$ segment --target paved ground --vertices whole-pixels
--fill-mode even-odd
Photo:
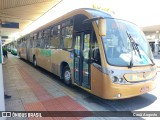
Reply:
[[[6,99],[5,102],[6,111],[63,111],[155,111],[160,111],[160,96],[159,92],[160,90],[160,83],[158,82],[156,89],[149,93],[136,97],[128,99],[111,101],[112,100],[105,100],[92,95],[85,91],[77,87],[67,87],[59,78],[48,72],[44,70],[39,68],[35,69],[31,64],[14,56],[10,55],[9,59],[3,66],[4,84],[5,92],[13,97],[10,99]],[[44,119],[51,120],[56,119],[61,120],[66,119],[70,120],[71,119],[82,119],[84,120],[101,119],[101,120],[105,119],[111,120],[109,119],[120,120],[118,119],[124,120],[133,119],[135,120],[140,119],[144,119],[137,117],[133,118],[127,117],[128,118],[122,117],[111,117],[113,118],[105,117],[93,117],[89,114],[87,115],[91,117],[65,117],[61,118],[57,117],[49,117]],[[160,63],[160,57],[156,57],[155,61],[157,65]],[[21,120],[27,120],[27,118],[15,118]],[[160,78],[159,71],[158,73],[158,78]],[[97,112],[97,116],[101,113]],[[7,119],[11,120],[14,118],[9,118]]]
[[[5,92],[10,95],[12,96],[12,98],[5,101],[6,111],[52,111],[75,111],[73,110],[82,111],[87,111],[87,109],[69,96],[64,92],[62,92],[66,90],[61,88],[64,88],[62,87],[61,87],[61,83],[59,83],[55,80],[49,78],[38,70],[34,68],[29,64],[15,57],[10,57],[7,63],[3,65],[4,77],[4,84]],[[74,119],[80,119],[75,117]],[[51,118],[47,118],[47,119],[53,119]]]

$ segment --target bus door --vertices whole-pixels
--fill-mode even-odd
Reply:
[[[75,38],[74,55],[74,82],[80,86],[82,86],[86,88],[90,89],[90,53],[89,55],[90,49],[90,40],[91,32],[87,31],[83,32],[80,32],[76,33]]]

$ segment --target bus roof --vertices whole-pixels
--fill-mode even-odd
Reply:
[[[89,8],[81,8],[83,9],[87,12],[89,13],[94,17],[102,17],[113,18],[110,13],[109,13],[105,11],[95,9]]]
[[[68,18],[66,17],[69,16],[71,17],[78,14],[82,14],[81,13],[80,11],[84,11],[91,15],[93,17],[101,17],[114,18],[110,15],[112,14],[110,14],[101,10],[99,10],[91,8],[78,8],[80,9],[76,9],[69,12],[63,15],[58,18],[55,19],[48,23],[44,25],[29,33],[19,38],[18,39],[18,40],[29,35],[30,34],[34,33],[41,30],[41,29],[48,28],[46,27],[52,26],[52,24],[63,21],[62,19],[65,18],[64,20]]]

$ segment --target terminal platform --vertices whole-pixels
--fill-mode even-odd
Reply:
[[[46,71],[41,68],[34,68],[32,64],[24,60],[22,60],[17,57],[10,55],[9,54],[9,58],[4,62],[3,67],[3,74],[4,84],[5,94],[10,95],[11,95],[11,99],[5,99],[5,110],[8,111],[88,111],[87,107],[85,107],[85,103],[81,104],[78,99],[74,97],[74,93],[70,92],[66,87],[67,87],[58,77]],[[49,120],[56,119],[55,117],[53,118],[49,117],[51,118],[45,118],[45,120]],[[72,117],[73,120],[74,119],[82,119],[79,117]],[[68,120],[71,119],[71,118],[67,118]]]
[[[149,93],[139,96],[127,99],[117,100],[108,100],[102,99],[87,92],[78,87],[74,86],[70,87],[65,85],[63,81],[53,74],[39,67],[34,67],[31,63],[19,58],[18,56],[14,56],[9,53],[9,57],[4,62],[2,66],[3,77],[4,89],[6,95],[11,95],[11,99],[5,99],[5,111],[62,111],[76,111],[80,114],[82,114],[81,110],[87,112],[87,117],[82,115],[83,116],[71,113],[70,113],[72,117],[61,117],[59,116],[55,117],[51,116],[39,118],[29,117],[31,118],[19,118],[21,117],[15,118],[7,117],[7,120],[65,120],[108,120],[112,119],[113,120],[119,120],[119,117],[106,117],[109,111],[135,111],[140,110],[145,111],[149,109],[154,110],[159,110],[157,103],[159,96],[159,85],[158,83],[157,88]],[[159,77],[160,68],[159,64],[160,60],[160,57],[154,60],[157,65],[158,77]],[[99,112],[95,112],[94,115],[88,111],[106,111],[105,115],[101,116]],[[135,120],[134,117],[121,117],[121,119],[126,120],[130,119]],[[122,113],[115,112],[115,115]],[[136,118],[138,120],[140,118]]]

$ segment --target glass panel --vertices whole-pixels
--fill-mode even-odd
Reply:
[[[30,42],[30,46],[32,49],[33,45],[33,38],[31,38]]]
[[[39,39],[41,40],[40,47],[41,48],[45,48],[45,39],[43,38]]]
[[[89,71],[88,73],[89,69],[88,70],[89,65],[85,62],[83,62],[83,83],[88,84],[89,77],[88,79],[89,75]]]
[[[116,66],[130,66],[130,63],[133,62],[133,66],[140,66],[152,64],[151,58],[152,59],[153,59],[153,55],[152,55],[150,47],[147,40],[145,39],[144,35],[140,29],[134,24],[129,22],[117,19],[111,19],[107,18],[107,32],[106,36],[103,36],[102,39],[106,56],[106,58],[109,64]]]
[[[64,48],[71,48],[72,46],[72,38],[73,26],[68,26],[62,29],[62,38],[64,43],[62,44],[64,44]]]
[[[75,80],[79,80],[79,58],[75,58]]]
[[[80,36],[76,36],[75,51],[76,55],[80,55]]]
[[[38,37],[36,41],[36,47],[40,48],[41,44],[41,41],[42,35],[40,31],[38,34]]]
[[[84,44],[83,55],[85,59],[89,59],[89,50],[90,46],[89,42],[90,38],[90,34],[85,34],[84,39]]]
[[[93,37],[91,45],[91,57],[93,58],[91,58],[93,61],[92,62],[96,63],[100,65],[101,65],[101,59],[100,59],[96,60],[98,59],[94,60],[93,56],[93,51],[99,49],[98,42],[97,44],[97,39],[95,33],[93,33]],[[100,56],[99,55],[99,57],[100,57]]]
[[[75,47],[75,52],[74,65],[74,69],[75,67],[74,71],[75,81],[78,81],[79,83],[79,76],[80,62],[80,57],[79,59],[80,53],[80,36],[76,36]]]
[[[36,47],[37,35],[37,33],[34,33],[33,40],[33,47]]]
[[[50,33],[48,32],[51,30],[48,29],[44,31],[44,38],[45,44],[45,48],[49,48],[50,43],[49,36]]]
[[[45,46],[44,44],[45,44],[43,37],[43,31],[40,31],[38,35],[37,47],[42,48],[46,47]]]
[[[58,48],[60,44],[60,25],[58,25],[54,27],[51,29],[51,35],[50,48]]]
[[[88,76],[89,78],[89,67],[88,63],[89,59],[90,45],[90,34],[85,34],[84,37],[84,43],[83,56],[84,60],[83,58],[83,83],[88,84],[89,80]]]

